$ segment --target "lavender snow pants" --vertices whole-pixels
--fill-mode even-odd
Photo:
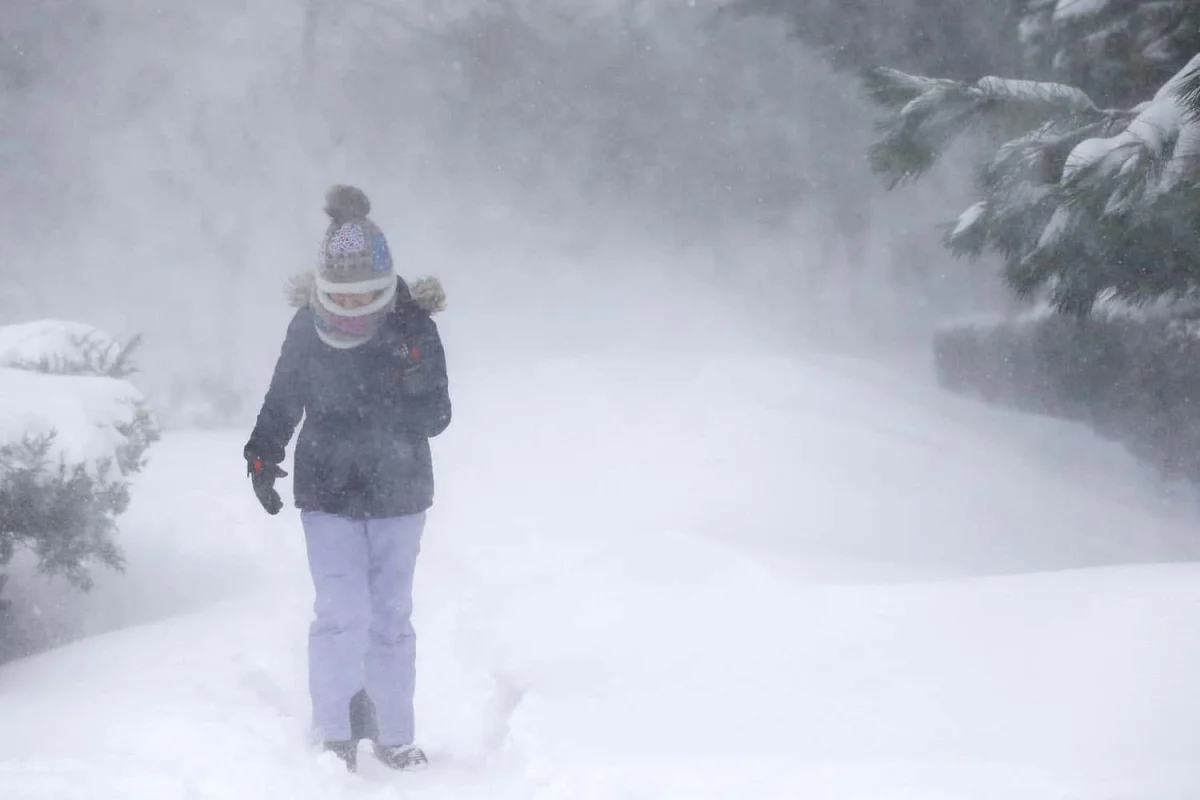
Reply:
[[[411,623],[413,577],[426,515],[360,520],[318,512],[302,512],[301,517],[305,533],[309,565],[316,593],[315,616],[309,631],[309,682],[315,730],[325,741],[347,740],[351,737],[350,699],[364,687],[375,707],[380,745],[412,744],[414,736],[415,633]]]

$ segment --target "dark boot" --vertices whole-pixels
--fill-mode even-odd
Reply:
[[[353,740],[348,741],[333,741],[324,743],[323,750],[334,753],[340,760],[344,762],[349,772],[357,772],[357,750],[358,742]]]
[[[350,706],[351,732],[351,739],[355,741],[365,740],[376,741],[378,737],[378,728],[374,704],[365,690],[360,690],[351,699]]]
[[[379,761],[390,768],[398,770],[412,770],[422,768],[427,765],[428,761],[422,750],[414,745],[382,746],[376,744],[374,748],[374,754]]]

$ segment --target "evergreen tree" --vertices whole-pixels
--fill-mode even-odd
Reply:
[[[970,81],[984,75],[1006,74],[1041,80],[1055,80],[1078,86],[1102,105],[1130,105],[1153,93],[1200,48],[1200,4],[1192,0],[987,0],[972,3],[955,0],[736,0],[727,8],[736,13],[773,15],[784,19],[799,40],[824,52],[835,65],[856,70],[874,64],[887,64],[904,71]]]
[[[1178,298],[1191,294],[1200,282],[1200,236],[1194,224],[1200,204],[1196,183],[1200,176],[1200,58],[1182,64],[1148,101],[1128,110],[1103,108],[1081,89],[1061,83],[1004,80],[988,77],[972,83],[915,76],[885,67],[867,70],[864,81],[870,97],[891,114],[879,123],[879,137],[870,150],[872,168],[891,188],[925,173],[954,140],[968,130],[982,128],[1003,142],[978,176],[979,201],[964,212],[945,240],[954,252],[972,257],[992,252],[1003,257],[1007,281],[1020,296],[1042,292],[1058,310],[1085,315],[1099,299],[1109,296],[1136,304],[1167,296]]]
[[[1081,87],[1101,105],[1131,105],[1151,94],[1183,66],[1200,48],[1200,4],[1192,0],[1016,0],[1022,45],[1027,61],[1027,74],[1054,78]]]
[[[1005,81],[988,78],[972,84],[916,77],[881,68],[869,72],[866,84],[874,100],[895,112],[881,124],[881,136],[871,150],[872,168],[892,186],[921,175],[954,138],[975,125],[993,120],[1000,130],[1016,128],[1026,131],[1002,144],[978,176],[981,199],[963,214],[946,240],[955,253],[974,256],[991,251],[1004,257],[1008,281],[1019,294],[1029,295],[1045,287],[1058,309],[1085,314],[1105,292],[1132,302],[1143,302],[1169,293],[1185,294],[1195,287],[1200,244],[1191,224],[1197,151],[1200,135],[1182,99],[1192,67],[1185,67],[1140,110],[1100,110],[1082,90],[1060,84]]]
[[[734,0],[722,13],[775,16],[785,21],[798,40],[822,52],[834,66],[855,71],[873,64],[886,63],[903,70],[927,74],[939,74],[965,80],[988,74],[1010,74],[1020,66],[1021,49],[1018,28],[1026,0],[966,3],[959,0]]]

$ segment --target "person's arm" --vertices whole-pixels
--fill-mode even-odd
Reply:
[[[445,353],[436,324],[428,315],[421,315],[413,327],[414,335],[410,348],[409,363],[400,378],[402,424],[404,428],[423,438],[433,438],[444,432],[451,422],[452,415]]]
[[[243,451],[248,462],[260,459],[269,464],[278,465],[284,460],[287,446],[304,413],[304,385],[302,347],[304,327],[313,325],[309,313],[302,311],[296,314],[289,326],[267,391],[253,430]]]

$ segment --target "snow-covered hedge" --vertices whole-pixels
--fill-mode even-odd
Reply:
[[[975,396],[994,404],[1086,422],[1102,435],[1120,442],[1167,474],[1200,484],[1200,310],[1179,306],[1142,312],[1108,302],[1085,318],[1073,318],[1045,308],[1016,318],[962,321],[942,327],[935,335],[935,362],[940,383],[955,391]]]
[[[130,359],[138,340],[122,344],[95,328],[76,322],[48,320],[0,327],[0,567],[8,563],[19,547],[35,553],[41,571],[62,576],[81,589],[90,587],[90,566],[98,562],[120,570],[124,561],[116,539],[116,520],[129,503],[129,478],[142,468],[147,449],[160,435],[141,392],[125,379],[134,371]]]

